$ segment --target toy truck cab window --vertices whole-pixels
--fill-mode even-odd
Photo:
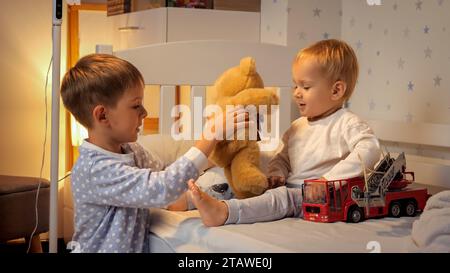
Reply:
[[[314,194],[312,193],[317,192],[326,192],[326,184],[324,183],[318,182],[314,182],[312,183],[305,183],[303,186],[303,196],[304,202],[312,204],[326,204],[327,200],[326,196],[321,197],[323,198],[319,198]]]

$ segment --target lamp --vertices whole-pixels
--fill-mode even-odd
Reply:
[[[59,153],[59,121],[60,99],[59,90],[60,92],[61,38],[61,28],[63,13],[63,0],[52,0],[52,58],[53,62],[52,71],[52,81],[51,132],[51,158],[50,162],[51,166],[50,171],[50,202],[49,237],[49,253],[57,253],[58,225],[58,175]],[[67,5],[80,5],[80,0],[67,0]]]
[[[63,7],[63,0],[53,0],[52,11],[52,57],[53,61],[52,72],[52,89],[51,134],[51,158],[50,162],[51,166],[50,175],[50,202],[49,237],[49,252],[53,253],[57,253],[57,242],[58,230],[57,226],[58,220],[58,184],[59,142],[59,116],[60,98],[59,94],[60,84],[61,31]]]

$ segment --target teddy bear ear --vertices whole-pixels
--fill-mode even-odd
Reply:
[[[240,69],[242,74],[246,76],[252,75],[256,73],[256,67],[255,60],[251,57],[247,57],[240,60]]]

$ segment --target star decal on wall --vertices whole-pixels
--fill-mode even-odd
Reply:
[[[330,34],[326,32],[323,34],[323,37],[325,40],[329,39]]]
[[[415,4],[416,6],[416,10],[422,10],[422,6],[423,2],[419,0],[419,2],[418,0]]]
[[[314,17],[320,17],[320,14],[322,10],[317,8],[316,7],[313,11]]]
[[[405,115],[406,122],[412,122],[413,120],[413,116],[409,111],[407,115]]]
[[[362,42],[359,40],[356,44],[357,49],[361,49],[362,47]]]
[[[404,69],[404,66],[405,62],[401,57],[398,61],[398,68],[400,69]]]
[[[369,107],[370,111],[374,111],[374,110],[376,106],[376,104],[372,98],[371,101],[369,103]]]
[[[441,83],[442,79],[438,74],[434,79],[434,84],[435,88],[437,86],[441,86]]]
[[[425,58],[431,58],[432,51],[428,46],[427,49],[424,50],[425,56]]]
[[[424,33],[427,34],[429,33],[430,29],[427,25],[424,27]]]
[[[397,11],[398,7],[397,3],[396,2],[393,6],[393,10],[396,11]]]
[[[414,85],[412,81],[411,80],[408,84],[408,91],[412,91],[410,92],[414,91]]]
[[[304,32],[300,32],[299,34],[298,32],[298,39],[301,40],[306,40],[306,35],[308,35]]]
[[[410,31],[408,27],[403,30],[404,37],[409,37],[409,35]]]

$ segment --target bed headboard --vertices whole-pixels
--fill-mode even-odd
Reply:
[[[297,50],[283,46],[251,42],[211,40],[213,41],[190,41],[156,44],[120,51],[113,52],[115,55],[133,63],[141,72],[147,85],[161,85],[160,99],[159,134],[170,134],[170,129],[173,122],[170,111],[175,104],[175,94],[176,86],[183,85],[191,85],[191,103],[195,102],[194,97],[201,98],[205,104],[206,87],[214,85],[215,80],[227,69],[239,64],[241,58],[249,56],[255,58],[257,70],[264,81],[266,87],[275,87],[280,97],[279,118],[280,123],[279,133],[284,132],[289,126],[296,113],[291,106],[291,89],[292,85],[291,66]]]

